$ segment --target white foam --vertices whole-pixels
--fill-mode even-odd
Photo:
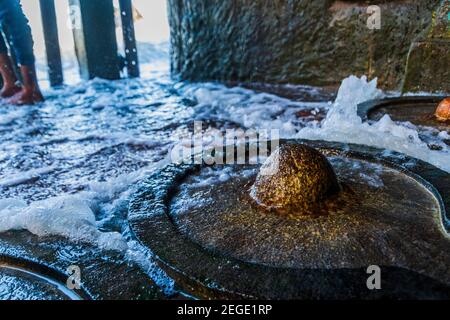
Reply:
[[[445,96],[449,94],[450,92],[440,91],[431,93],[429,92],[423,91],[420,91],[416,92],[407,92],[402,94],[405,96],[439,96]]]
[[[27,113],[26,107],[22,107],[24,108],[14,110],[6,113],[0,113],[0,125],[5,126],[10,124],[19,119],[23,118]]]
[[[156,264],[151,251],[137,243],[130,235],[128,226],[121,232],[107,232],[101,231],[105,221],[114,217],[116,211],[125,202],[124,210],[127,210],[128,196],[134,191],[132,187],[138,181],[152,173],[155,169],[160,168],[168,164],[169,160],[167,158],[129,174],[124,174],[104,182],[93,182],[89,187],[89,191],[81,192],[77,194],[62,196],[34,202],[28,204],[20,199],[6,199],[0,200],[0,233],[9,230],[26,230],[39,236],[58,235],[66,237],[76,242],[86,242],[97,246],[102,249],[118,251],[124,253],[126,259],[139,265],[144,272],[158,285],[165,294],[170,295],[175,292],[174,283]],[[118,216],[120,226],[126,226],[126,213]],[[98,218],[103,215],[103,220]]]
[[[439,131],[438,137],[442,139],[450,139],[450,137],[449,133],[445,131],[441,131],[440,133]]]
[[[234,167],[225,165],[223,168],[214,167],[210,167],[203,169],[200,175],[194,177],[194,183],[190,184],[190,188],[210,187],[227,181],[235,177],[247,177],[255,173],[255,169],[249,169],[236,171]]]
[[[361,144],[396,151],[428,162],[450,173],[450,155],[449,147],[441,141],[449,135],[444,132],[433,138],[427,137],[440,146],[442,150],[430,150],[426,142],[422,140],[415,126],[408,122],[396,123],[387,115],[375,123],[364,122],[357,114],[357,105],[362,102],[384,96],[381,90],[377,89],[377,80],[367,81],[366,77],[351,76],[343,80],[336,99],[334,103],[310,103],[296,102],[270,94],[262,93],[256,93],[251,90],[240,88],[228,88],[220,84],[212,83],[192,84],[181,86],[181,90],[185,96],[198,102],[195,108],[195,115],[204,114],[226,120],[230,120],[253,129],[279,129],[281,138],[296,138],[332,141]],[[320,108],[328,110],[326,118],[321,122],[314,121],[307,123],[300,123],[294,114],[297,110],[307,108]]]
[[[37,180],[42,176],[50,173],[58,169],[54,166],[50,166],[46,167],[40,168],[18,173],[11,176],[4,177],[0,179],[0,187],[10,187],[15,186]]]
[[[212,83],[203,83],[199,84],[190,84],[186,85],[180,89],[186,97],[198,102],[194,109],[194,115],[198,117],[204,116],[208,118],[214,117],[235,122],[247,128],[260,129],[279,129],[281,137],[289,138],[297,133],[300,128],[298,123],[302,121],[295,117],[295,113],[300,110],[307,108],[318,110],[319,108],[326,109],[329,107],[329,103],[323,102],[300,102],[294,101],[271,94],[265,93],[256,93],[251,90],[238,87],[230,88],[220,84]]]
[[[87,242],[97,245],[101,248],[109,250],[125,251],[129,248],[124,237],[119,232],[102,232],[98,229],[102,221],[97,221],[95,213],[101,211],[101,207],[109,211],[114,202],[127,197],[131,191],[130,186],[156,169],[161,167],[168,163],[168,159],[164,159],[159,162],[150,165],[131,174],[124,174],[105,182],[93,182],[89,187],[89,191],[71,195],[65,195],[34,202],[29,204],[19,199],[0,199],[0,232],[11,230],[27,230],[39,236],[58,235],[67,237],[75,241]],[[6,181],[11,184],[14,180]]]
[[[419,136],[418,132],[407,123],[396,123],[387,115],[375,123],[362,122],[361,118],[357,114],[357,105],[362,102],[381,97],[382,95],[381,91],[376,88],[376,79],[368,82],[366,77],[359,78],[352,76],[343,81],[338,93],[337,99],[328,113],[324,121],[318,126],[305,128],[295,135],[296,138],[313,139],[362,144],[397,151],[428,162],[444,170],[450,172],[450,154],[447,146],[440,151],[436,151],[430,150],[428,146]]]
[[[96,244],[101,248],[109,250],[116,250],[123,251],[127,249],[127,245],[120,233],[114,232],[102,233],[97,228],[95,216],[92,209],[92,195],[82,193],[77,195],[68,195],[35,202],[28,205],[24,202],[17,199],[10,199],[0,200],[0,232],[11,230],[21,230],[25,229],[38,236],[61,235],[79,241],[85,241]]]

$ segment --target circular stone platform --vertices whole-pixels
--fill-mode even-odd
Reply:
[[[409,121],[415,125],[433,127],[441,131],[446,131],[450,133],[450,122],[446,122],[438,121],[434,115],[437,107],[442,100],[446,98],[445,96],[409,96],[405,97],[389,98],[384,99],[368,101],[358,105],[358,114],[364,121],[371,120],[379,121],[386,113],[395,121]]]
[[[201,298],[263,298],[282,299],[305,298],[450,298],[450,275],[448,271],[450,239],[446,230],[449,226],[447,216],[450,206],[450,175],[426,163],[398,154],[388,154],[384,151],[362,146],[324,142],[296,141],[315,147],[331,161],[344,191],[326,203],[322,209],[327,213],[316,216],[285,215],[263,210],[253,202],[248,192],[259,169],[259,165],[242,165],[209,167],[198,165],[170,165],[150,177],[140,188],[131,203],[129,213],[130,224],[138,239],[159,257],[160,265],[171,275],[182,290]],[[367,290],[367,267],[377,264],[382,269],[383,290]]]
[[[112,251],[106,251],[87,243],[80,243],[58,236],[51,236],[39,237],[23,230],[0,232],[0,300],[105,300],[119,299],[124,300],[147,299],[162,299],[167,298],[145,271],[140,268],[136,263],[126,260],[123,253]],[[69,290],[66,285],[69,275],[68,270],[70,266],[80,267],[81,289]]]
[[[67,288],[65,282],[64,276],[42,266],[23,261],[22,262],[16,261],[15,262],[11,261],[0,261],[0,300],[83,300],[89,297],[84,291],[78,290],[74,291]]]

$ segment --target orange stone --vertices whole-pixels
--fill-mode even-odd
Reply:
[[[436,110],[435,115],[438,121],[450,121],[450,97],[449,97],[441,101]]]

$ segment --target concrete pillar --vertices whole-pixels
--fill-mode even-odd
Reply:
[[[54,0],[40,0],[40,8],[42,20],[45,43],[49,78],[51,86],[59,86],[63,84],[63,73],[60,48],[58,34],[58,29],[57,24],[55,7]]]
[[[433,22],[431,26],[419,39],[412,43],[408,56],[405,76],[402,90],[404,93],[409,92],[419,92],[423,91],[436,92],[450,92],[450,0],[443,0],[439,9],[433,13]]]
[[[175,78],[193,81],[212,81],[287,83],[327,86],[338,86],[342,79],[352,74],[378,77],[380,88],[396,91],[401,88],[409,49],[411,44],[421,32],[431,25],[434,11],[442,0],[407,1],[398,0],[384,1],[280,0],[168,0],[169,19],[171,30],[171,68]],[[369,3],[378,4],[381,15],[369,13]],[[371,21],[381,19],[381,29],[373,29]]]
[[[114,10],[112,0],[69,0],[72,23],[75,43],[75,48],[80,67],[80,72],[83,79],[91,79],[97,77],[107,79],[120,79],[120,71],[115,29]]]

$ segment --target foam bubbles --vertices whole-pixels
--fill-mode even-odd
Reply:
[[[38,236],[59,235],[68,237],[77,241],[85,241],[96,244],[102,249],[124,251],[128,246],[119,233],[113,232],[102,233],[97,228],[95,216],[91,206],[93,205],[90,194],[80,194],[78,195],[68,195],[34,202],[29,205],[18,199],[5,199],[0,201],[0,232],[11,230],[20,230],[25,229]]]
[[[40,176],[50,173],[56,170],[57,169],[53,166],[48,166],[50,167],[43,167],[43,168],[28,170],[30,171],[21,172],[12,176],[8,176],[3,178],[0,178],[0,188],[11,187],[15,186],[36,180],[40,178]]]
[[[334,141],[361,144],[397,151],[430,163],[444,170],[450,172],[450,155],[448,147],[444,146],[443,150],[437,151],[430,150],[427,144],[421,140],[418,132],[408,123],[395,123],[388,115],[384,115],[380,120],[374,123],[362,122],[361,118],[357,115],[357,105],[362,102],[381,97],[382,95],[381,91],[376,88],[376,79],[368,82],[366,77],[359,78],[352,76],[343,81],[338,93],[338,97],[328,113],[324,121],[318,126],[305,128],[295,135],[296,138],[312,139]]]

